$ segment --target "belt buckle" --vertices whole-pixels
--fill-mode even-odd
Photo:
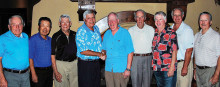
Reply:
[[[20,71],[17,73],[21,74],[22,72],[22,70],[18,70]]]

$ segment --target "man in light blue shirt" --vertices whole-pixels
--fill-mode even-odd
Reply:
[[[116,13],[110,13],[108,16],[108,24],[110,28],[110,30],[107,30],[104,35],[102,48],[107,56],[106,61],[105,70],[106,86],[109,87],[127,87],[127,82],[128,84],[131,69],[131,65],[133,57],[133,54],[134,50],[131,37],[128,31],[128,30],[125,29],[119,26],[119,20]]]
[[[28,39],[28,35],[22,32],[23,31],[24,23],[24,22],[21,16],[17,15],[13,15],[9,20],[9,24],[8,25],[9,31],[0,36],[0,77],[0,87],[30,87],[29,74],[29,68],[28,70],[29,64],[29,54]]]
[[[179,87],[191,87],[191,85],[193,74],[193,64],[191,58],[192,58],[192,54],[194,43],[194,37],[192,28],[183,22],[184,13],[182,9],[180,8],[176,8],[172,11],[171,15],[173,19],[174,23],[171,27],[173,29],[174,29],[177,34],[178,46],[177,59],[178,64],[177,65],[177,81],[176,86]]]

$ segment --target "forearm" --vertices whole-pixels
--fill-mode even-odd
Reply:
[[[29,59],[30,66],[31,74],[34,75],[36,74],[34,67],[33,59]]]
[[[81,52],[82,55],[91,56],[99,56],[100,58],[101,54],[100,52],[96,52],[89,50],[88,50]]]
[[[2,57],[0,57],[0,78],[1,82],[2,80],[6,80],[5,79],[3,72],[2,59]]]
[[[188,66],[191,60],[191,56],[192,54],[193,48],[188,48],[185,53],[185,57],[184,61],[183,68],[188,68]]]
[[[55,55],[51,55],[52,66],[54,73],[55,73],[59,72],[57,70],[56,62]]]
[[[171,66],[170,67],[174,69],[176,60],[177,60],[177,51],[176,50],[172,52],[172,53]]]
[[[217,65],[214,75],[219,76],[220,70],[220,55],[218,58]]]
[[[133,58],[133,52],[129,54],[128,55],[127,68],[130,69],[131,69],[132,62]]]

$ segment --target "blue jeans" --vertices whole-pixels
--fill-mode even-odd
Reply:
[[[174,76],[170,77],[167,76],[168,71],[154,71],[155,79],[156,77],[157,87],[176,87],[177,73],[178,72],[174,71]]]
[[[8,87],[30,87],[29,72],[29,71],[26,72],[22,74],[14,73],[6,71],[4,71],[4,75],[8,83]]]

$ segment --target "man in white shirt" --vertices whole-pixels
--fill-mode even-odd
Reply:
[[[195,36],[195,46],[194,44],[195,61],[194,68],[196,68],[194,71],[194,79],[196,80],[197,84],[198,87],[219,87],[219,81],[220,63],[220,34],[211,28],[212,21],[212,17],[210,13],[206,12],[202,12],[199,16],[199,24],[201,28],[200,32],[198,32]]]
[[[151,61],[152,63],[152,42],[154,35],[154,28],[146,24],[145,25],[146,16],[146,12],[140,9],[134,13],[135,17],[134,18],[136,21],[137,22],[136,25],[128,29],[130,34],[131,35],[134,48],[135,51],[134,52],[132,64],[131,76],[132,84],[133,87],[150,87],[151,80],[152,76]]]
[[[181,8],[175,8],[174,10],[173,8],[171,15],[173,19],[174,23],[171,27],[173,29],[174,29],[177,34],[178,46],[177,59],[177,80],[176,87],[191,87],[191,85],[193,74],[193,64],[191,59],[192,57],[193,45],[194,41],[194,37],[192,28],[188,25],[183,22],[184,12]]]

